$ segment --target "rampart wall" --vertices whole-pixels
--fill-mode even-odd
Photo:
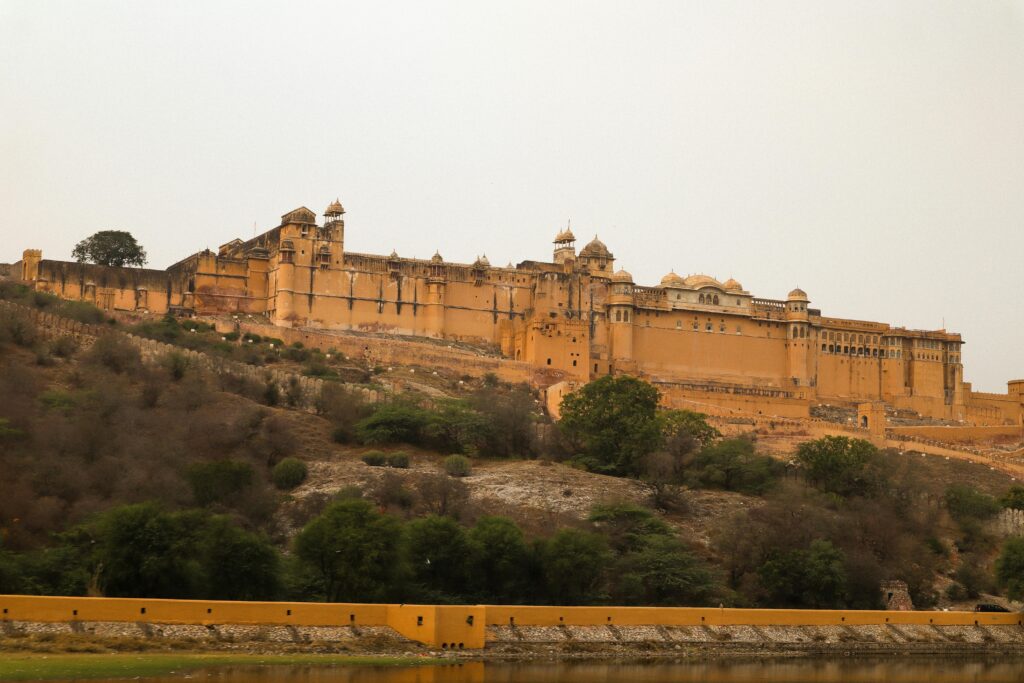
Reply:
[[[433,368],[442,368],[458,373],[479,377],[492,372],[503,381],[546,387],[565,379],[569,376],[562,371],[542,368],[529,363],[471,352],[446,342],[412,341],[385,337],[281,327],[273,325],[241,322],[238,327],[241,332],[279,338],[287,344],[301,342],[304,346],[326,351],[332,348],[352,358],[364,361],[371,365],[417,365]]]
[[[888,427],[885,432],[892,438],[907,437],[914,437],[946,443],[975,443],[995,440],[1000,438],[1021,439],[1024,434],[1021,426],[1002,425],[992,426],[953,426],[928,425],[920,426]]]

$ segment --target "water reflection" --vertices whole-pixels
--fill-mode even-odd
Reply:
[[[1024,681],[1024,659],[970,660],[937,658],[925,660],[891,658],[887,660],[833,660],[676,662],[638,663],[581,662],[488,663],[472,662],[456,665],[397,668],[292,666],[272,667],[232,667],[193,672],[189,677],[211,683],[681,683],[693,681],[728,683],[764,682],[769,683],[865,682],[996,683]],[[146,679],[146,683],[182,683],[183,675]],[[123,683],[124,679],[113,679],[99,683]]]

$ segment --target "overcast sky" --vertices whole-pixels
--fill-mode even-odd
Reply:
[[[1004,392],[1006,379],[1024,377],[1021,265],[1024,249],[1024,0],[901,1],[501,2],[123,2],[0,0],[0,262],[16,261],[24,247],[43,248],[45,258],[67,259],[75,242],[99,229],[129,229],[149,251],[151,267],[164,267],[193,252],[273,227],[283,213],[304,204],[319,214],[337,195],[346,207],[348,250],[428,258],[438,248],[447,260],[467,262],[484,252],[494,264],[550,257],[552,238],[570,217],[580,246],[597,233],[640,284],[655,284],[668,270],[736,278],[757,296],[780,298],[799,285],[826,314],[964,334],[966,376],[979,389]]]

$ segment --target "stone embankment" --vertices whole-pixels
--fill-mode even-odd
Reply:
[[[433,647],[410,640],[388,626],[312,626],[228,624],[173,624],[93,621],[41,622],[1,621],[0,626],[0,652],[5,639],[73,636],[105,642],[147,640],[157,647],[163,642],[181,648],[238,650],[270,653],[286,647],[329,652],[455,654],[462,657],[510,659],[544,657],[720,657],[769,656],[778,657],[910,655],[1024,655],[1024,627],[1017,625],[920,625],[910,624],[787,626],[752,625],[651,626],[487,626],[486,647],[481,650]]]

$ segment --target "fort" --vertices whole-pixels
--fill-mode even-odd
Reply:
[[[8,267],[8,276],[65,298],[92,302],[105,310],[157,315],[238,317],[299,335],[307,342],[338,346],[342,336],[362,333],[365,337],[434,339],[470,345],[497,359],[478,364],[548,389],[550,410],[557,412],[558,398],[573,388],[605,374],[636,374],[659,387],[666,403],[715,415],[808,418],[815,405],[853,406],[875,402],[889,410],[949,424],[1020,427],[1024,422],[1024,380],[1009,381],[1007,394],[976,393],[964,379],[961,335],[944,330],[913,330],[884,323],[830,317],[811,307],[809,294],[797,287],[783,299],[757,298],[734,279],[669,273],[655,286],[638,285],[627,271],[616,268],[614,254],[596,237],[577,251],[575,235],[568,228],[555,235],[552,260],[493,266],[484,255],[469,264],[447,262],[438,252],[429,260],[346,252],[344,209],[337,200],[325,209],[322,221],[305,206],[286,213],[277,226],[247,241],[235,239],[217,249],[197,252],[163,270],[111,267],[43,259],[41,250],[25,249],[22,260]],[[869,416],[862,411],[859,427],[868,427]]]

